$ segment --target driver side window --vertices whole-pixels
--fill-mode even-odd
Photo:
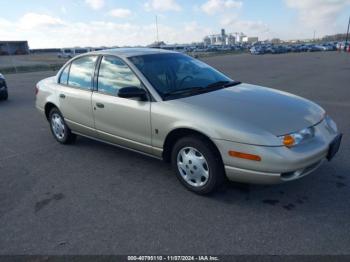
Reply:
[[[107,94],[117,96],[120,88],[127,87],[136,87],[141,88],[141,83],[134,73],[131,70],[122,60],[116,57],[112,56],[104,56],[101,61],[98,78],[98,91]]]

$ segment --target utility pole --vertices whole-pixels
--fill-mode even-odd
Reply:
[[[346,37],[345,46],[346,48],[347,45],[349,33],[350,21],[350,15],[349,18],[348,24]]]
[[[158,26],[158,22],[157,15],[155,16],[156,22],[156,34],[157,42],[159,45],[159,35]]]
[[[313,39],[314,43],[315,41],[316,29],[315,31],[314,29]]]

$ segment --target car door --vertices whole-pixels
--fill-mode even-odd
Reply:
[[[60,77],[60,86],[58,94],[59,98],[59,107],[64,117],[66,122],[73,131],[90,136],[96,136],[93,117],[91,100],[92,92],[92,86],[94,73],[98,56],[84,56],[76,59],[66,66]]]
[[[118,89],[125,87],[133,87],[144,88],[141,82],[135,74],[123,60],[115,56],[103,56],[100,63],[97,80],[97,90],[93,91],[92,99],[93,111],[95,123],[95,127],[98,135],[101,139],[129,148],[147,153],[152,153],[151,140],[151,133],[150,110],[151,105],[150,101],[142,101],[138,99],[130,99],[118,97]]]

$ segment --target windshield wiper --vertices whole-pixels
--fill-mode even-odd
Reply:
[[[237,81],[232,81],[224,85],[224,87],[229,87],[238,85],[242,83],[243,82]]]
[[[239,81],[219,81],[208,85],[207,88],[212,88],[225,87],[229,87],[241,84],[241,82]]]
[[[177,95],[181,95],[186,94],[191,95],[203,93],[212,91],[214,90],[232,86],[234,86],[242,83],[238,81],[219,81],[208,85],[205,87],[195,87],[180,89],[175,90],[163,93],[162,95],[163,97],[167,97]]]
[[[189,88],[179,89],[172,91],[163,93],[162,95],[165,97],[168,97],[173,95],[184,94],[192,94],[200,92],[204,90],[206,88],[202,87],[193,87]]]

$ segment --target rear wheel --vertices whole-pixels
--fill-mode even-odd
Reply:
[[[207,194],[216,190],[222,185],[225,177],[222,161],[217,150],[207,139],[197,136],[190,136],[179,139],[173,148],[172,153],[172,164],[179,180],[185,187],[194,192],[200,194]]]
[[[76,139],[76,135],[71,132],[71,131],[65,122],[63,117],[59,110],[56,108],[52,108],[49,114],[50,128],[53,135],[58,142],[62,144],[69,144],[73,143]]]

